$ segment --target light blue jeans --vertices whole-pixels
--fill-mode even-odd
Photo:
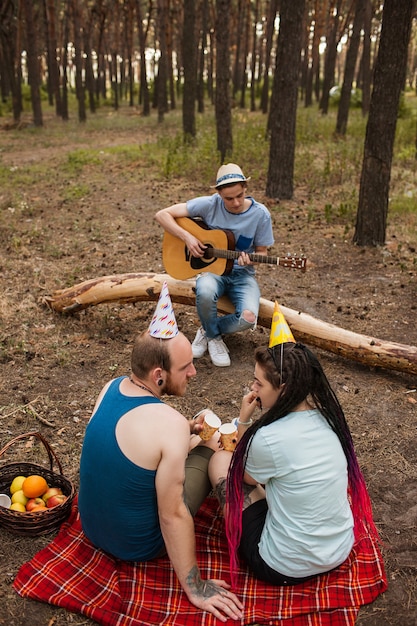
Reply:
[[[248,329],[255,327],[259,309],[260,291],[258,284],[254,275],[244,271],[236,270],[225,276],[220,276],[210,273],[204,273],[198,277],[196,284],[196,307],[203,328],[208,339],[218,338],[224,335]],[[227,296],[235,307],[235,312],[218,317],[217,302],[223,295]],[[251,323],[242,318],[243,310],[251,311],[255,316],[255,322]]]

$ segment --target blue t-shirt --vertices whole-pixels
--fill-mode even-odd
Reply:
[[[112,381],[95,413],[87,426],[81,454],[78,504],[83,531],[94,545],[122,560],[135,561],[145,561],[156,557],[164,545],[159,522],[155,484],[156,471],[141,468],[128,459],[119,448],[115,434],[118,421],[126,412],[143,405],[160,403],[160,399],[147,397],[131,397],[123,395],[118,388],[124,377],[120,377]]]
[[[187,209],[191,218],[201,218],[210,229],[228,230],[233,233],[235,241],[235,249],[240,252],[253,253],[258,246],[270,247],[274,242],[270,212],[264,205],[256,201],[252,197],[248,197],[251,202],[250,207],[245,212],[234,214],[227,210],[220,195],[216,193],[211,196],[203,196],[187,201]],[[239,266],[237,260],[234,260],[234,270],[240,269],[255,271],[253,266]]]

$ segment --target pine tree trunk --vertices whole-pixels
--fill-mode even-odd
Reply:
[[[384,5],[381,34],[374,76],[374,83],[366,132],[359,196],[359,201],[355,231],[353,241],[362,246],[377,246],[385,243],[391,169],[397,117],[400,96],[405,82],[408,48],[411,29],[413,4],[415,0],[385,0]]]
[[[270,148],[266,192],[268,196],[273,198],[290,199],[293,195],[293,184],[295,149],[295,139],[299,76],[305,0],[292,0],[292,3],[282,2],[280,16],[280,26],[277,50],[276,66],[269,118],[270,138]]]
[[[208,0],[202,0],[201,15],[201,29],[200,27],[201,36],[200,49],[198,67],[197,95],[198,107],[198,112],[203,114],[205,109],[204,102],[205,87],[204,84],[205,60],[205,54],[207,46],[208,18]]]
[[[23,2],[26,25],[27,49],[27,56],[28,78],[31,91],[31,97],[34,125],[39,127],[43,125],[40,90],[40,71],[38,59],[38,53],[36,31],[36,26],[34,21],[33,8],[32,2],[28,1]]]
[[[233,148],[231,114],[231,107],[229,91],[230,78],[229,57],[229,0],[216,0],[217,17],[216,22],[216,48],[217,52],[216,61],[216,80],[215,103],[217,134],[217,148],[220,154],[221,163],[223,162],[227,154],[231,153]]]
[[[51,90],[55,99],[55,109],[57,117],[62,115],[62,107],[60,83],[59,67],[56,56],[57,44],[56,27],[55,0],[47,0],[47,17],[49,33],[50,54],[49,65],[48,65],[50,74]]]
[[[346,134],[353,81],[360,42],[361,31],[363,26],[364,20],[365,0],[357,0],[352,32],[346,57],[343,85],[341,91],[341,97],[339,103],[336,127],[336,134],[342,135]]]
[[[328,34],[324,69],[323,88],[322,95],[320,101],[319,108],[323,114],[327,115],[328,111],[330,90],[334,82],[335,66],[337,55],[338,32],[340,16],[340,7],[342,3],[342,0],[338,0],[330,30]]]
[[[182,114],[183,130],[185,137],[196,137],[195,105],[197,84],[197,54],[195,38],[195,27],[196,19],[195,4],[194,0],[184,0],[184,17],[182,39],[184,79],[183,107]]]
[[[261,103],[260,107],[263,113],[267,114],[269,99],[269,73],[271,61],[271,53],[273,42],[274,29],[276,14],[278,7],[278,0],[272,0],[269,4],[267,20],[266,35],[265,67],[264,68],[263,81],[261,97]]]
[[[140,98],[140,102],[142,105],[142,112],[144,116],[150,116],[150,100],[149,87],[147,78],[146,57],[146,32],[143,25],[143,19],[140,0],[136,0],[136,6],[137,26],[139,43],[140,61],[140,86],[139,90]]]

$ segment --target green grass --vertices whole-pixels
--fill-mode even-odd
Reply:
[[[181,179],[193,183],[196,193],[206,193],[213,181],[220,159],[217,149],[216,127],[213,106],[208,103],[204,114],[196,114],[197,136],[191,141],[185,141],[182,132],[182,113],[179,101],[176,109],[166,113],[163,122],[159,124],[155,110],[149,117],[141,116],[136,108],[130,108],[123,101],[118,111],[107,107],[99,107],[95,114],[87,113],[87,120],[83,125],[77,122],[75,104],[71,102],[71,120],[64,122],[53,116],[46,104],[45,124],[43,128],[7,131],[7,147],[0,150],[0,186],[2,190],[0,210],[11,206],[27,215],[31,213],[31,206],[23,210],[24,190],[30,189],[33,182],[45,181],[51,185],[51,171],[41,160],[8,167],[2,164],[1,153],[7,150],[18,155],[23,135],[45,149],[60,146],[71,135],[71,145],[79,143],[79,148],[69,150],[63,163],[54,171],[53,184],[60,189],[64,202],[75,202],[89,195],[89,185],[76,179],[81,172],[87,173],[98,184],[108,162],[120,164],[126,176],[134,176],[145,168],[152,168],[153,174],[168,182]],[[366,121],[358,107],[350,110],[347,133],[343,138],[335,136],[337,109],[330,108],[328,115],[323,116],[316,106],[305,108],[300,101],[297,116],[294,186],[296,199],[302,189],[304,200],[313,205],[309,210],[312,217],[320,212],[325,221],[344,221],[352,223],[356,210],[366,125]],[[417,98],[413,93],[407,93],[403,100],[397,125],[390,191],[390,211],[396,215],[402,212],[413,213],[417,194],[415,181],[417,165],[415,150]],[[265,189],[269,158],[269,143],[266,137],[267,116],[258,111],[252,112],[236,108],[232,112],[233,134],[233,150],[228,159],[239,163],[247,175],[252,177],[251,188]],[[119,143],[121,132],[130,133],[132,141],[127,144]],[[100,148],[103,137],[107,139],[105,147]]]

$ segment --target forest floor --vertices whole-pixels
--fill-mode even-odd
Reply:
[[[141,125],[141,117],[136,115],[137,131],[118,123],[114,113],[101,112],[109,118],[105,131],[88,121],[84,126],[70,121],[64,131],[56,131],[63,123],[47,117],[44,129],[13,129],[5,123],[0,130],[0,167],[4,184],[0,188],[0,277],[2,294],[0,304],[0,447],[21,433],[39,430],[52,445],[68,477],[77,485],[79,458],[85,427],[100,388],[112,377],[128,373],[133,335],[147,327],[156,303],[102,304],[72,316],[55,313],[42,303],[45,296],[88,279],[132,272],[164,272],[161,255],[162,231],[153,218],[156,209],[209,192],[208,185],[194,178],[165,179],[156,165],[148,163],[143,153],[134,160],[125,158],[130,147],[154,143],[158,130],[155,124]],[[312,198],[296,187],[293,201],[278,202],[264,196],[265,178],[253,176],[248,191],[271,209],[276,240],[270,255],[305,254],[311,265],[307,272],[264,265],[257,267],[263,297],[350,331],[417,347],[416,301],[417,257],[417,230],[413,216],[389,216],[386,246],[363,249],[352,244],[353,226],[347,218],[325,219],[330,190],[322,189]],[[362,608],[357,624],[361,626],[417,626],[417,399],[415,375],[373,367],[315,348],[345,411],[373,503],[375,519],[384,543],[383,549],[389,589],[371,605]],[[166,400],[189,417],[208,404],[225,420],[236,415],[244,388],[252,378],[254,348],[268,342],[269,330],[259,326],[255,331],[226,338],[233,363],[230,368],[215,368],[206,355],[196,362],[197,377],[192,381],[185,397]],[[20,598],[11,587],[19,567],[49,542],[52,536],[20,537],[0,528],[0,624],[7,626],[57,626],[93,624],[90,620],[58,608]],[[28,441],[14,445],[0,463],[31,458],[43,463],[42,449]],[[180,329],[192,340],[199,324],[194,306],[174,305]],[[240,163],[246,174],[251,175],[251,163]],[[95,158],[86,158],[93,147]],[[213,179],[218,165],[213,161]]]

